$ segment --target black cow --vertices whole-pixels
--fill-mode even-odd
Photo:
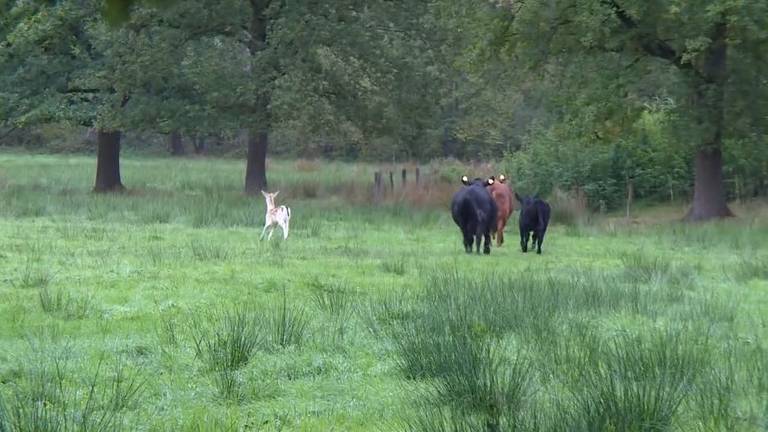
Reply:
[[[524,253],[528,251],[528,246],[529,234],[533,232],[532,238],[533,244],[537,249],[537,254],[541,254],[541,247],[547,227],[549,222],[551,210],[549,204],[537,197],[521,197],[515,192],[515,197],[521,205],[519,220],[519,227],[521,239],[521,248]]]
[[[493,179],[484,180],[477,178],[470,182],[467,176],[462,176],[462,183],[466,186],[454,194],[451,207],[453,219],[462,231],[464,246],[467,253],[472,253],[473,239],[476,243],[477,253],[480,252],[481,239],[485,240],[483,252],[490,255],[491,231],[496,227],[497,207],[486,186],[493,183]]]

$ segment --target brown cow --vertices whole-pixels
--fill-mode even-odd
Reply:
[[[498,246],[502,246],[504,239],[504,229],[508,219],[514,210],[514,196],[510,188],[506,183],[506,178],[502,173],[497,180],[493,176],[489,178],[494,181],[488,181],[487,188],[491,195],[497,206],[497,212],[496,225],[494,235]]]

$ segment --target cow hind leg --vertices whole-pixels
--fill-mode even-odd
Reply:
[[[526,253],[528,249],[528,246],[529,232],[525,230],[521,229],[520,233],[521,239],[521,244],[520,242],[522,253]]]
[[[542,247],[545,231],[543,230],[536,235],[536,240],[537,254],[541,254],[541,245]]]
[[[468,230],[463,230],[463,241],[466,254],[467,253],[472,253],[473,236],[471,232]]]
[[[491,240],[490,232],[486,232],[484,235],[484,248],[483,253],[487,255],[490,254],[492,241]]]
[[[496,230],[496,237],[497,247],[500,247],[503,243],[504,239],[504,235],[505,223],[503,219],[498,222]]]

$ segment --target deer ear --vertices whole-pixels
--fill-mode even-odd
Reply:
[[[461,180],[464,185],[468,185],[469,183],[468,177],[465,175],[463,176],[462,176]]]
[[[279,190],[277,191],[274,193],[273,192],[273,197],[276,197],[279,193],[280,191]]]
[[[268,193],[264,192],[266,191],[261,190],[261,192],[264,197],[268,197]]]

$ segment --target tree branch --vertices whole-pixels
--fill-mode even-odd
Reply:
[[[80,88],[69,88],[63,93],[68,94],[96,94],[101,93],[104,91],[102,89],[88,88],[84,89]]]
[[[670,62],[679,69],[693,70],[692,64],[682,62],[682,56],[669,44],[655,35],[641,29],[639,25],[616,0],[602,0],[604,4],[610,7],[616,17],[622,24],[625,29],[637,32],[635,38],[639,45],[648,55],[666,60]]]

